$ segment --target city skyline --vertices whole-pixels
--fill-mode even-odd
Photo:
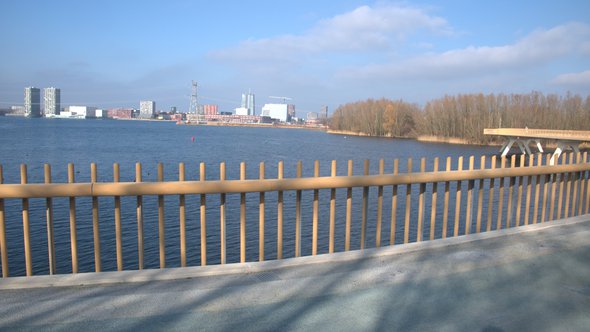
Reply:
[[[67,113],[69,108],[87,108],[103,110],[97,107],[89,105],[69,105],[61,108],[61,88],[49,87],[43,88],[43,104],[41,100],[40,88],[32,87],[25,87],[23,107],[25,116],[40,117],[46,116],[53,117],[65,111]],[[286,104],[286,99],[280,104],[268,103],[260,108],[259,112],[256,112],[255,99],[255,94],[250,91],[247,93],[242,93],[241,107],[235,109],[231,112],[224,111],[225,114],[233,113],[236,115],[243,115],[250,116],[261,115],[266,105],[279,105],[289,108],[288,116],[295,117],[295,105],[291,104]],[[112,107],[104,111],[115,109],[131,109],[138,112],[138,117],[144,119],[153,117],[158,113],[166,113],[166,111],[156,109],[156,102],[152,100],[139,100],[139,108],[133,107],[128,108],[122,107]],[[218,104],[201,104],[197,107],[205,114],[213,115],[220,114]],[[176,107],[172,106],[169,111],[176,114]],[[11,108],[20,107],[20,105],[12,105]],[[275,99],[284,97],[270,97]],[[183,114],[189,112],[179,112]],[[328,107],[322,106],[323,109]]]
[[[240,94],[249,87],[255,92],[260,105],[272,102],[268,96],[289,96],[301,112],[318,112],[324,104],[332,111],[342,104],[369,98],[401,99],[420,104],[447,94],[478,93],[527,93],[531,91],[564,94],[568,92],[587,95],[590,87],[590,3],[583,1],[502,1],[487,3],[430,0],[415,2],[359,1],[276,3],[260,0],[241,7],[229,2],[208,3],[177,1],[163,3],[107,0],[99,4],[58,1],[47,3],[42,1],[22,2],[10,0],[0,3],[0,10],[7,17],[0,22],[3,49],[19,51],[0,53],[0,108],[22,104],[22,86],[58,86],[67,93],[60,98],[63,105],[92,105],[102,108],[135,107],[140,100],[157,100],[162,110],[174,106],[185,112],[190,104],[191,80],[199,81],[199,104],[218,104],[221,111],[230,111],[240,106]],[[150,18],[151,25],[140,24],[133,17]],[[55,40],[46,38],[47,33],[59,37],[60,45],[54,45]],[[259,17],[243,24],[243,17]],[[151,45],[149,53],[140,51],[147,44]],[[108,22],[98,25],[87,22]],[[68,19],[53,20],[56,16]],[[40,53],[45,48],[53,51]]]

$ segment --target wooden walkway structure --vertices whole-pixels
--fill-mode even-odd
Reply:
[[[484,129],[484,135],[504,136],[507,140],[500,150],[502,158],[506,156],[514,144],[516,143],[522,153],[531,155],[530,144],[534,142],[539,152],[544,153],[540,140],[553,140],[557,141],[557,147],[551,159],[550,164],[554,166],[556,158],[557,160],[562,152],[568,149],[572,149],[575,153],[579,153],[579,144],[583,142],[590,142],[590,131],[560,130],[541,129],[517,128],[496,128],[492,129]]]

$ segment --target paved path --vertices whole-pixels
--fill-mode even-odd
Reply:
[[[274,331],[278,330],[345,331],[588,331],[590,327],[590,215],[561,221],[483,234],[368,251],[281,261],[220,267],[177,269],[144,272],[87,274],[46,278],[0,280],[0,330],[20,331],[27,330],[70,331],[74,330],[169,331]],[[73,286],[45,287],[48,283]],[[126,283],[112,284],[118,280],[136,281]]]

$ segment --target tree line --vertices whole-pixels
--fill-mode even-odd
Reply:
[[[371,99],[341,105],[332,114],[329,123],[330,130],[349,131],[374,136],[406,137],[413,138],[420,136],[433,136],[441,138],[460,138],[470,143],[488,143],[496,138],[482,135],[484,128],[524,128],[572,130],[590,130],[590,95],[584,98],[576,94],[567,94],[563,96],[555,94],[546,95],[540,92],[533,92],[526,94],[463,94],[452,96],[445,96],[428,102],[422,107],[416,104],[405,102],[403,100]]]

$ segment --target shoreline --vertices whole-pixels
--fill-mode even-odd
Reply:
[[[444,137],[423,135],[415,137],[398,137],[390,135],[370,135],[362,132],[358,132],[342,130],[334,130],[328,129],[326,132],[329,134],[340,135],[344,135],[364,137],[388,138],[395,139],[409,139],[424,142],[461,145],[467,145],[490,146],[500,146],[502,143],[497,143],[491,142],[486,144],[484,143],[477,143],[471,142],[465,139],[456,137]]]
[[[434,136],[422,135],[415,138],[418,141],[425,142],[440,143],[460,145],[467,145],[490,146],[500,146],[503,144],[494,142],[484,143],[480,143],[472,142],[462,138],[454,137],[442,137]]]
[[[370,135],[362,132],[358,132],[342,130],[334,130],[328,129],[325,133],[337,135],[343,135],[365,137],[387,138],[394,139],[412,139],[421,142],[438,143],[442,144],[465,145],[484,146],[495,147],[502,146],[503,142],[478,143],[469,141],[465,139],[456,137],[441,137],[437,136],[421,135],[417,137],[397,137],[390,135]],[[554,150],[557,148],[557,144],[553,141],[546,141],[543,145],[544,149]],[[590,149],[590,143],[584,142],[580,142],[579,149],[583,151]]]
[[[229,127],[245,127],[266,128],[297,129],[301,129],[321,131],[326,131],[327,129],[323,127],[316,127],[301,125],[280,125],[274,124],[252,123],[235,123],[213,122],[208,122],[206,123],[182,123],[177,125],[200,126],[206,126]]]
[[[402,138],[407,139],[403,137],[395,137],[391,135],[379,135],[381,136],[375,135],[371,135],[363,132],[359,132],[343,130],[338,130],[328,129],[327,128],[326,133],[330,134],[339,135],[358,136],[362,137],[366,137],[387,138]]]

